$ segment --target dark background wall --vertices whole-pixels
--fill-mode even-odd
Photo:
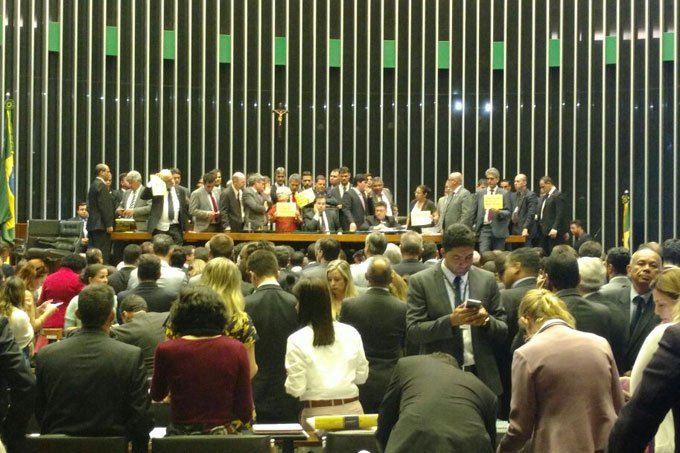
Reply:
[[[447,0],[150,0],[142,1],[2,0],[3,21],[0,66],[2,89],[16,100],[18,219],[72,217],[77,201],[84,198],[95,164],[105,160],[116,174],[134,168],[146,175],[162,167],[177,166],[184,172],[184,183],[192,187],[203,172],[218,166],[226,176],[234,171],[272,173],[276,166],[325,174],[338,165],[382,175],[405,211],[416,184],[427,183],[439,197],[448,171],[462,170],[469,189],[491,164],[510,180],[519,172],[526,173],[534,190],[541,175],[550,174],[571,202],[571,216],[581,218],[607,247],[620,243],[623,190],[631,190],[634,243],[676,236],[678,229],[678,48],[679,7],[674,0]],[[280,104],[288,110],[283,128],[277,129],[271,109]]]

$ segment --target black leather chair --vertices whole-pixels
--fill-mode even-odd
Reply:
[[[213,436],[174,436],[152,439],[152,453],[183,453],[190,452],[213,453],[270,453],[271,449],[271,438],[267,436],[241,435]]]
[[[28,435],[18,451],[25,453],[90,453],[94,452],[99,453],[128,453],[128,442],[126,438],[122,437],[80,437],[61,435],[42,435],[35,437]]]
[[[324,451],[328,453],[353,453],[362,452],[377,453],[378,449],[374,431],[356,430],[351,430],[347,431],[327,432]]]

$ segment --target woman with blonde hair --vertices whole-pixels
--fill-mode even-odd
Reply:
[[[680,321],[680,304],[677,303],[680,296],[680,268],[669,268],[660,273],[652,288],[655,312],[661,319],[661,324],[657,326],[649,333],[642,346],[631,371],[629,391],[631,395],[640,384],[644,371],[652,357],[657,351],[661,338],[668,327]],[[675,452],[675,431],[673,415],[670,410],[660,425],[654,438],[654,453]]]
[[[39,296],[39,292],[43,282],[48,272],[47,268],[42,260],[38,259],[31,259],[24,264],[17,272],[16,277],[23,281],[25,288],[22,308],[28,315],[33,331],[37,332],[41,330],[46,320],[58,310],[58,307],[48,301],[37,308],[35,302]]]
[[[247,351],[250,364],[250,372],[251,378],[256,374],[258,369],[255,359],[255,343],[258,337],[255,327],[250,317],[244,310],[245,303],[241,290],[241,272],[234,262],[226,258],[220,257],[211,260],[207,263],[202,273],[200,282],[217,292],[225,304],[228,322],[225,330],[225,334],[238,340],[243,343]]]
[[[358,292],[354,284],[349,264],[343,260],[333,260],[328,265],[326,269],[327,280],[331,298],[332,315],[334,320],[337,320],[340,314],[342,302],[346,298],[358,296]]]
[[[521,301],[518,311],[520,321],[530,338],[528,342],[514,352],[512,366],[512,387],[510,416],[508,429],[498,448],[498,452],[534,451],[590,452],[604,450],[611,429],[623,404],[623,395],[620,387],[617,368],[608,342],[603,338],[593,334],[575,330],[575,322],[564,302],[548,290],[536,289],[528,292]]]
[[[391,295],[405,302],[407,301],[408,287],[406,280],[396,272],[393,269],[391,276],[392,277],[391,282],[388,288]]]
[[[14,336],[15,341],[27,360],[31,357],[34,332],[28,315],[22,308],[24,303],[26,290],[24,282],[19,278],[15,276],[11,276],[6,280],[4,284],[0,289],[0,315],[7,317],[12,332]]]

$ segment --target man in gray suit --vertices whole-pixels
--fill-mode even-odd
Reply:
[[[625,247],[612,247],[607,253],[605,262],[607,271],[608,282],[600,288],[600,292],[606,296],[615,296],[623,287],[630,287],[630,280],[627,274],[627,267],[630,262],[631,254]]]
[[[501,303],[498,286],[493,274],[480,268],[472,267],[475,239],[474,233],[463,224],[453,224],[447,228],[442,238],[443,261],[410,277],[407,310],[407,340],[420,345],[421,354],[437,351],[449,353],[457,359],[463,370],[473,372],[497,395],[501,394],[502,388],[494,352],[501,345],[507,334],[506,314]],[[466,307],[469,299],[480,300],[482,305]]]
[[[491,250],[505,250],[505,239],[509,234],[509,229],[508,224],[511,212],[510,208],[511,204],[509,194],[504,190],[497,186],[500,178],[499,171],[493,167],[488,169],[485,173],[487,180],[487,188],[476,193],[476,213],[475,230],[479,235],[479,249],[480,253]],[[502,195],[502,206],[500,209],[494,208],[486,209],[485,204],[485,199],[487,195],[492,196]]]
[[[190,197],[189,208],[194,224],[194,231],[199,232],[217,232],[222,231],[222,227],[220,219],[220,210],[218,206],[218,197],[213,192],[216,176],[212,171],[204,174],[202,178],[204,182],[203,186],[192,192]]]
[[[440,214],[441,230],[446,232],[447,228],[455,223],[461,223],[471,228],[473,224],[474,214],[474,196],[466,189],[462,186],[463,178],[461,172],[454,172],[449,175],[447,183],[450,187],[450,193],[443,208],[443,210]]]
[[[142,184],[142,178],[140,173],[134,170],[130,170],[126,176],[126,180],[131,187],[125,191],[122,199],[116,210],[117,215],[121,217],[131,218],[135,220],[137,231],[147,231],[147,222],[151,209],[151,200],[143,200],[140,196],[143,189]]]
[[[254,173],[248,176],[248,187],[243,190],[243,197],[242,201],[245,215],[244,220],[245,228],[253,230],[263,229],[267,223],[267,218],[266,214],[269,206],[264,194],[264,177],[259,173]]]

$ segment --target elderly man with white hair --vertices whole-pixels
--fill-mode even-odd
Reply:
[[[134,219],[137,231],[147,231],[147,222],[151,209],[151,204],[150,200],[145,200],[140,197],[143,189],[142,182],[142,176],[138,171],[132,170],[127,173],[125,179],[130,188],[124,191],[122,199],[120,203],[117,207],[116,212],[119,217]]]
[[[154,235],[161,233],[168,234],[176,245],[183,245],[183,234],[187,227],[189,216],[188,200],[189,194],[182,188],[175,185],[172,171],[165,169],[152,176],[140,196],[144,200],[151,200],[151,207],[146,229]]]
[[[616,301],[599,291],[602,286],[606,283],[606,268],[604,263],[601,259],[593,257],[580,257],[578,261],[580,280],[578,289],[584,299],[607,307],[611,311],[612,326],[611,324],[612,337],[611,344],[613,352],[617,365],[624,365],[625,342],[626,340],[628,323],[618,306]]]

